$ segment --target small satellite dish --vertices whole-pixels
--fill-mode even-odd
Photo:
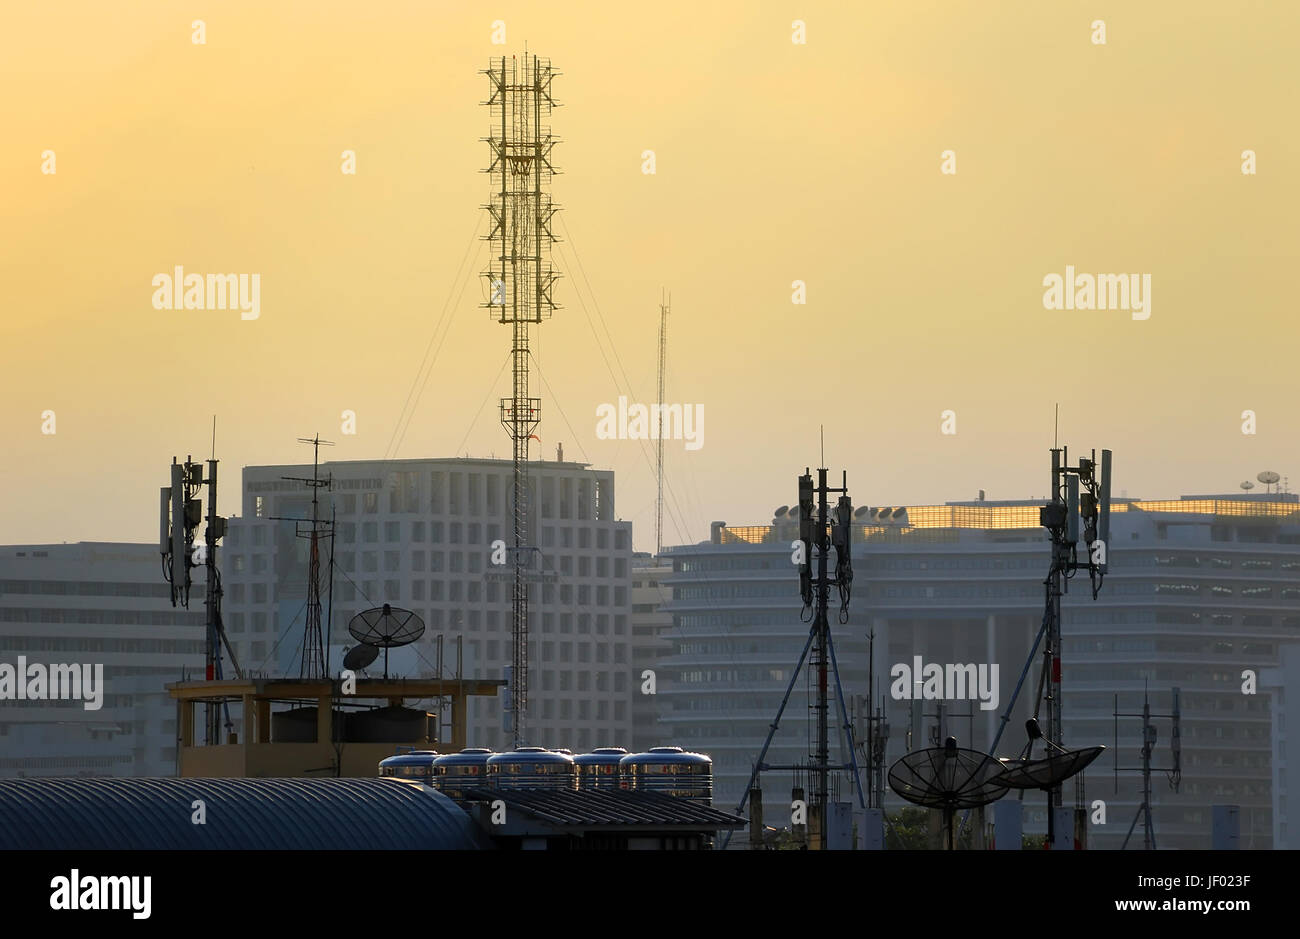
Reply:
[[[789,507],[785,505],[777,508],[774,512],[774,518],[780,518],[784,516],[789,511]]]
[[[890,516],[892,511],[892,507],[884,507],[879,509],[876,517],[880,520],[887,520]]]
[[[386,603],[381,607],[363,611],[354,616],[348,626],[349,633],[361,643],[383,649],[385,653],[385,680],[388,676],[388,649],[408,645],[417,640],[425,631],[424,621],[412,611],[394,607]]]
[[[800,513],[799,506],[793,506],[788,509],[787,517],[793,520],[798,520]]]
[[[1240,483],[1240,488],[1247,491],[1254,488],[1254,484],[1251,480],[1247,480]]]
[[[375,661],[379,653],[379,648],[365,643],[359,643],[348,651],[343,660],[343,668],[355,671],[363,669]]]
[[[1058,784],[1080,772],[1105,750],[1104,745],[1074,750],[1066,750],[1033,760],[1004,760],[1000,761],[1005,768],[1003,772],[994,778],[996,782],[1013,789],[1040,789],[1048,792]]]
[[[907,513],[907,507],[898,507],[892,514],[893,519],[902,519],[906,517]]]
[[[871,507],[865,506],[861,506],[856,509],[853,514],[853,518],[860,518],[872,511]]]
[[[1051,812],[1051,791],[1063,781],[1079,773],[1099,756],[1107,748],[1099,746],[1070,750],[1055,744],[1044,736],[1037,718],[1030,718],[1024,723],[1029,741],[1018,759],[1002,759],[998,761],[1004,770],[990,778],[991,783],[1015,789],[1039,789],[1049,794],[1048,833],[1048,845],[1054,844],[1055,836],[1054,816]],[[1042,740],[1046,753],[1043,758],[1031,759],[1033,743]]]

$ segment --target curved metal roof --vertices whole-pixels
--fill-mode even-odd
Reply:
[[[227,850],[474,849],[489,846],[480,830],[452,800],[420,784],[380,778],[308,779],[60,777],[0,779],[0,849],[83,850],[114,849],[137,850]],[[193,824],[194,800],[205,802],[206,823]]]

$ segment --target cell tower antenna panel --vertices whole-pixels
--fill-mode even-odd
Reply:
[[[557,104],[550,90],[555,73],[548,59],[527,55],[493,60],[487,71],[491,92],[486,104],[491,110],[490,161],[486,171],[491,175],[493,195],[489,203],[490,227],[486,238],[497,250],[485,275],[490,293],[485,304],[512,333],[512,394],[500,400],[500,420],[513,442],[513,526],[514,532],[512,610],[511,734],[514,745],[522,744],[528,699],[528,581],[525,570],[530,565],[528,468],[529,442],[540,420],[540,398],[531,396],[529,369],[529,328],[549,317],[557,307],[552,290],[559,275],[550,261],[550,245],[557,240],[551,224],[557,209],[548,190],[556,170],[550,159],[556,140],[549,127],[550,112]]]

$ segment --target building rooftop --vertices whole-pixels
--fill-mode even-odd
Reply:
[[[659,831],[675,829],[696,830],[738,829],[748,824],[744,818],[683,798],[656,792],[639,790],[576,790],[474,789],[466,792],[467,801],[503,801],[511,812],[518,812],[539,821],[564,828],[599,829],[616,828],[624,831],[631,828]]]
[[[486,847],[475,823],[447,797],[422,785],[382,778],[303,779],[63,777],[0,779],[0,849],[45,850],[448,850]],[[194,823],[195,800],[203,801],[204,824]]]

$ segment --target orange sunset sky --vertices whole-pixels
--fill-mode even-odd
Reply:
[[[1277,2],[719,3],[171,2],[9,4],[0,20],[0,301],[0,542],[152,541],[171,456],[207,458],[215,413],[225,515],[238,513],[238,468],[311,459],[295,438],[317,433],[336,442],[329,459],[510,455],[495,403],[508,390],[509,331],[482,309],[489,190],[485,69],[491,56],[535,51],[557,67],[556,153],[561,310],[534,335],[544,379],[540,451],[616,470],[618,515],[634,522],[636,548],[653,550],[655,485],[648,447],[596,437],[597,406],[654,399],[660,289],[672,291],[666,400],[704,406],[704,446],[668,445],[668,544],[707,538],[710,519],[759,524],[795,496],[795,475],[818,463],[821,424],[831,470],[847,469],[855,503],[876,505],[1045,496],[1055,402],[1065,445],[1115,450],[1116,492],[1148,498],[1227,491],[1269,468],[1299,483],[1295,365],[1299,179],[1300,4]],[[261,274],[261,313],[153,309],[151,278],[179,264],[188,272]],[[1045,310],[1043,277],[1077,271],[1151,275],[1151,315]],[[404,434],[398,419],[414,392],[419,402]],[[356,151],[357,174],[340,173],[342,151]],[[357,434],[341,434],[342,411],[357,413]],[[792,281],[806,282],[807,304],[791,304]],[[807,44],[791,43],[792,20],[805,21]],[[1240,432],[1245,409],[1257,412],[1257,434]],[[956,174],[940,173],[943,151],[956,152]],[[1246,149],[1256,151],[1257,175],[1240,171]],[[506,23],[507,44],[492,44],[493,20]],[[947,409],[956,412],[957,434],[939,432]],[[641,173],[645,149],[656,151],[656,174]],[[192,43],[192,20],[204,20],[206,44]],[[44,411],[56,412],[56,434],[41,433]],[[1092,21],[1105,20],[1106,44],[1094,44]],[[57,173],[41,173],[45,150],[55,151]]]

